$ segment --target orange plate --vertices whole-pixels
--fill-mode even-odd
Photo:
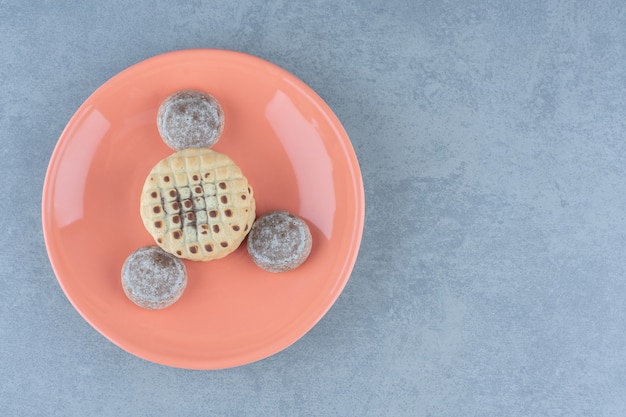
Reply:
[[[220,369],[245,364],[270,356],[295,342],[316,324],[334,303],[348,280],[357,257],[364,221],[364,192],[359,166],[348,136],[333,112],[313,90],[285,70],[261,59],[233,51],[213,50],[184,50],[157,56],[132,66],[106,82],[85,101],[68,123],[51,157],[43,190],[42,214],[44,236],[50,260],[61,287],[72,304],[90,324],[119,347],[146,360],[170,366],[195,369]],[[225,131],[214,149],[230,156],[241,168],[254,188],[258,215],[274,209],[290,210],[304,218],[311,228],[314,245],[309,259],[295,270],[277,275],[257,268],[249,258],[244,243],[237,251],[221,260],[203,263],[186,261],[189,278],[187,289],[177,304],[160,311],[142,310],[127,299],[121,287],[120,271],[125,258],[137,248],[154,242],[143,226],[139,213],[139,197],[144,180],[155,163],[173,152],[160,139],[155,122],[158,105],[172,92],[188,88],[208,91],[220,101],[225,113]]]

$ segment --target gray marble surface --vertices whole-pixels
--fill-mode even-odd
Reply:
[[[5,416],[144,416],[165,415],[276,416],[625,416],[626,408],[626,6],[620,1],[343,1],[121,1],[91,2],[4,0],[0,2],[0,194],[0,274],[0,409]],[[274,62],[302,79],[322,96],[344,124],[360,161],[366,192],[366,221],[360,254],[347,287],[327,315],[297,343],[274,356],[249,365],[222,371],[188,371],[154,364],[128,354],[100,335],[75,311],[59,287],[48,260],[41,229],[41,192],[47,165],[57,139],[72,114],[99,85],[128,66],[159,53],[188,48],[222,48],[246,52]]]

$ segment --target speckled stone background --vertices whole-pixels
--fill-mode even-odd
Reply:
[[[625,416],[626,410],[626,5],[620,1],[308,1],[62,1],[4,0],[0,2],[0,244],[0,410],[4,416],[187,416]],[[269,59],[304,80],[328,102],[348,131],[361,164],[367,200],[366,224],[359,258],[345,291],[322,321],[293,346],[265,360],[239,368],[212,372],[180,370],[149,363],[116,347],[87,324],[64,297],[48,261],[41,231],[41,192],[47,164],[60,133],[78,106],[102,83],[131,64],[166,51],[198,47],[234,49]]]

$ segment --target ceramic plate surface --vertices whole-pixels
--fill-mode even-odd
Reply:
[[[44,237],[51,263],[61,287],[73,306],[95,329],[124,350],[149,361],[175,367],[198,369],[218,369],[241,365],[268,357],[295,342],[319,321],[336,300],[348,280],[357,257],[364,221],[364,192],[359,166],[348,136],[328,105],[310,88],[288,72],[264,60],[238,52],[218,50],[186,50],[164,54],[136,64],[107,81],[82,104],[63,131],[51,158],[43,188],[42,211]],[[249,258],[244,244],[225,259],[205,263],[185,261],[189,278],[187,288],[178,302],[164,310],[150,311],[139,308],[127,299],[121,287],[120,270],[127,256],[138,247],[155,243],[142,224],[139,212],[139,199],[144,180],[155,163],[174,152],[161,141],[155,124],[158,107],[167,96],[180,89],[196,89],[209,92],[219,100],[225,113],[225,129],[214,150],[227,154],[239,165],[254,189],[258,215],[277,209],[288,210],[306,219],[314,238],[310,258],[296,270],[276,275],[257,268]]]

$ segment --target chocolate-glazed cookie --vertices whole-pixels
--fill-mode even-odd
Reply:
[[[218,101],[211,95],[202,91],[190,90],[181,90],[167,97],[160,106],[157,115],[157,128],[164,142],[175,151],[191,148],[206,147],[211,148],[220,139],[224,126],[224,113]]]
[[[138,306],[148,309],[160,309],[170,306],[180,298],[187,284],[187,273],[184,263],[179,259],[156,246],[145,246],[134,251],[126,260],[122,268],[121,279],[123,289],[128,298]]]
[[[248,252],[255,264],[261,268],[270,272],[284,272],[294,269],[302,264],[309,256],[312,246],[312,237],[309,229],[305,221],[293,214],[286,211],[273,211],[260,217],[254,222],[248,237],[247,246]]]

